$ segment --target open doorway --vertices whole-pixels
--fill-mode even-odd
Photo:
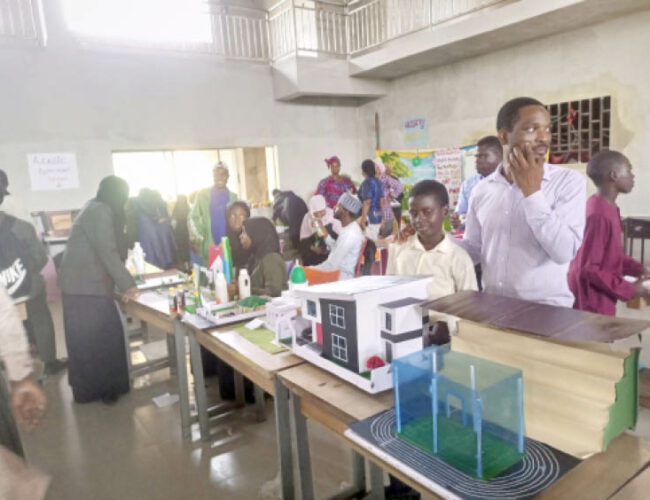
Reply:
[[[278,187],[277,156],[276,147],[252,147],[250,148],[238,148],[197,150],[121,152],[114,152],[112,156],[115,175],[124,178],[129,185],[131,196],[135,196],[145,187],[158,191],[166,201],[171,202],[180,194],[188,195],[212,185],[212,167],[221,160],[228,166],[230,173],[228,188],[241,199],[248,200],[254,207],[268,205],[272,199],[272,191]]]

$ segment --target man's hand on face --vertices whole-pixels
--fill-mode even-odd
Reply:
[[[529,196],[540,190],[541,186],[544,169],[544,161],[536,159],[530,144],[525,144],[523,150],[518,146],[513,146],[508,155],[509,171],[514,181],[522,191],[525,197]]]

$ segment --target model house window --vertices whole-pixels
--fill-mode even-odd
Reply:
[[[307,303],[307,313],[309,316],[316,317],[316,304],[314,301],[308,300]]]
[[[392,331],[392,317],[390,313],[386,313],[385,316],[385,327],[387,331]]]
[[[333,333],[331,334],[332,340],[332,355],[334,358],[347,363],[348,362],[347,341],[345,337]]]
[[[329,307],[330,323],[334,326],[341,328],[345,328],[344,309],[343,307],[331,304]]]

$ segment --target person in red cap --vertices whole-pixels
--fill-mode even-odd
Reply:
[[[318,187],[315,193],[324,196],[328,207],[333,209],[336,205],[339,199],[343,193],[348,192],[356,195],[356,188],[354,184],[348,176],[341,175],[341,164],[340,160],[337,156],[333,156],[325,160],[325,162],[330,171],[330,175],[319,182]]]

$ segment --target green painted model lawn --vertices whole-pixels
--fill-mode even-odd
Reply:
[[[438,446],[439,452],[436,456],[465,473],[477,477],[476,472],[476,435],[471,427],[464,426],[459,422],[448,418],[442,415],[438,415]],[[483,433],[483,480],[489,480],[506,470],[523,458],[524,454],[518,453],[517,447],[489,434]],[[401,438],[428,452],[433,454],[433,440],[432,417],[425,417],[403,425],[402,432],[398,434]]]

